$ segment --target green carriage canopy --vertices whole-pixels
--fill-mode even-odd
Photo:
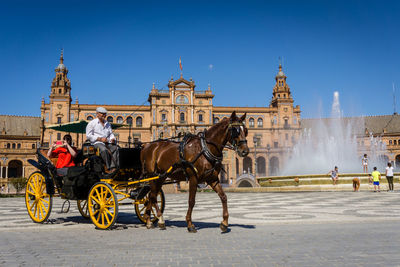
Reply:
[[[67,123],[59,124],[55,124],[46,126],[46,129],[51,129],[64,132],[73,133],[86,133],[86,127],[88,123],[88,121],[84,120],[79,120],[81,121],[76,121]],[[124,126],[129,127],[129,125],[125,124],[111,123],[112,129],[116,129]]]

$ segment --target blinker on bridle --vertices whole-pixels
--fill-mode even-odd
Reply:
[[[247,140],[246,139],[242,140],[240,140],[237,142],[236,143],[236,138],[240,136],[240,130],[242,126],[243,128],[243,132],[245,129],[245,127],[243,123],[241,122],[231,122],[228,127],[228,131],[230,131],[231,139],[230,143],[231,143],[235,150],[236,151],[239,145],[240,146],[242,144],[247,144]]]

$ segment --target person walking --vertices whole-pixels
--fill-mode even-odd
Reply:
[[[393,191],[394,187],[393,182],[393,168],[390,162],[387,164],[386,171],[386,178],[388,182],[389,187],[388,191]]]
[[[371,174],[373,178],[374,190],[375,193],[376,191],[376,187],[378,187],[378,192],[380,192],[380,185],[381,175],[379,171],[377,171],[377,167],[374,167],[373,170],[374,170]]]
[[[367,154],[364,154],[363,158],[362,159],[363,172],[366,173],[368,173],[368,158]]]

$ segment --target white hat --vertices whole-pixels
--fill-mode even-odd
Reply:
[[[105,114],[106,112],[107,114],[107,110],[103,107],[98,107],[96,110],[96,112]]]

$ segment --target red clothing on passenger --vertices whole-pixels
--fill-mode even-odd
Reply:
[[[57,156],[58,154],[58,160],[56,166],[56,168],[62,168],[75,166],[72,156],[66,147],[57,147],[52,153],[52,155]],[[73,149],[75,150],[74,147]]]

